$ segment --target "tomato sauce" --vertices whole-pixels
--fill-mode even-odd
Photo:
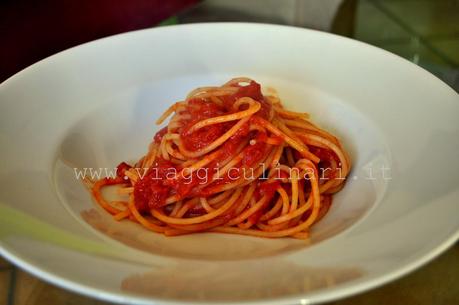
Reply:
[[[250,216],[249,216],[248,220],[252,223],[257,223],[260,217],[266,212],[266,208],[271,205],[272,201],[277,189],[280,185],[279,181],[275,180],[270,182],[258,182],[257,188],[256,188],[253,196],[257,201],[266,195],[267,199],[260,208],[260,209]],[[251,208],[248,205],[246,209]]]
[[[230,172],[231,176],[227,173],[220,179],[203,189],[199,185],[211,180],[219,163],[233,156],[237,152],[237,148],[245,141],[254,140],[253,145],[249,145],[243,149],[242,167],[248,168],[256,166],[258,162],[262,160],[267,146],[266,142],[267,138],[266,133],[249,130],[249,121],[240,128],[223,144],[218,157],[206,167],[207,171],[205,179],[194,172],[188,177],[180,177],[180,169],[170,162],[159,158],[154,166],[148,171],[146,175],[135,184],[134,189],[135,202],[139,211],[146,212],[153,208],[164,207],[167,197],[175,195],[181,198],[196,196],[208,196],[217,191],[219,187],[236,181],[235,177],[242,178],[243,174],[239,170]],[[268,119],[270,110],[270,104],[266,102],[262,94],[260,85],[253,81],[245,86],[234,85],[239,87],[237,92],[233,95],[221,97],[224,105],[219,105],[205,99],[197,98],[188,101],[186,109],[180,113],[189,115],[181,121],[183,127],[180,131],[181,140],[187,150],[194,151],[205,148],[229,130],[236,122],[234,121],[210,125],[190,133],[191,127],[201,121],[206,119],[229,114],[234,112],[233,105],[236,100],[242,97],[250,97],[261,103],[261,109],[253,116],[259,116]],[[272,197],[275,190],[271,191],[272,186],[262,184],[259,194],[268,194]],[[155,134],[154,141],[159,144],[167,131],[166,126]],[[202,209],[194,208],[188,213],[195,215],[203,213]],[[121,164],[119,174],[123,176],[127,167]],[[171,170],[175,175],[168,176]]]
[[[167,185],[168,181],[168,175],[176,169],[174,165],[170,162],[159,158],[154,166],[134,185],[134,196],[137,209],[141,212],[147,211],[151,209],[164,206],[166,201],[167,197],[171,195],[171,188]]]
[[[330,161],[334,159],[336,163],[339,164],[339,159],[334,152],[331,151],[323,148],[315,147],[311,147],[310,151],[318,157],[320,158],[320,161],[318,165],[319,172],[320,178],[328,180],[336,178],[338,175],[338,170],[331,170],[330,165]]]
[[[312,153],[318,157],[322,160],[329,160],[333,159],[338,162],[338,160],[339,160],[334,152],[323,148],[317,147],[311,147],[310,149],[311,153]]]
[[[267,196],[271,199],[274,195],[277,189],[280,185],[280,182],[277,180],[275,180],[271,182],[266,182],[260,183],[259,188],[259,192],[261,196]]]
[[[257,162],[261,161],[264,155],[266,147],[265,140],[266,142],[267,137],[266,133],[257,131],[255,138],[253,139],[255,142],[244,149],[244,155],[242,160],[242,164],[250,167],[256,165],[254,166],[258,165]]]
[[[251,81],[248,85],[244,86],[236,85],[233,86],[240,88],[235,94],[227,96],[221,98],[223,101],[226,109],[231,109],[235,101],[240,98],[245,97],[249,97],[261,103],[261,109],[255,114],[264,118],[269,118],[270,107],[271,107],[269,103],[265,101],[263,94],[261,92],[261,88],[260,84],[256,83],[255,81]]]
[[[184,126],[181,133],[181,139],[186,149],[193,151],[201,149],[207,146],[217,139],[227,131],[232,124],[228,123],[215,124],[207,126],[191,133],[189,131],[191,127],[200,121],[210,118],[225,115],[224,109],[212,102],[206,101],[202,99],[193,99],[188,102],[186,113],[190,115],[190,119],[184,120],[182,122]]]
[[[270,104],[266,102],[261,92],[261,86],[257,83],[253,81],[246,86],[238,86],[238,91],[232,95],[220,97],[223,102],[222,106],[207,100],[198,98],[190,100],[184,112],[190,115],[190,118],[182,121],[183,127],[181,134],[181,139],[184,144],[185,148],[191,151],[195,151],[204,148],[216,140],[233,126],[235,122],[229,122],[210,125],[190,133],[189,131],[193,125],[200,121],[210,118],[230,114],[234,112],[233,105],[235,101],[242,97],[250,97],[261,103],[261,109],[255,115],[265,118],[269,117],[270,108]],[[236,142],[243,136],[247,136],[249,124],[245,124],[228,142]],[[160,138],[161,134],[157,136]],[[229,146],[232,144],[226,144]]]
[[[125,171],[126,171],[132,168],[130,165],[124,162],[122,162],[117,166],[116,175],[117,173],[117,177],[124,178],[125,176]]]
[[[159,143],[161,142],[163,137],[167,132],[168,129],[167,126],[161,129],[155,134],[154,139],[153,139],[155,143]]]

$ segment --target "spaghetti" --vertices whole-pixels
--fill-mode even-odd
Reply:
[[[136,222],[150,230],[170,236],[206,231],[239,234],[270,238],[283,237],[308,238],[310,228],[326,214],[332,202],[332,195],[342,188],[351,166],[350,160],[338,139],[330,133],[319,128],[310,121],[308,114],[286,110],[276,95],[263,96],[259,83],[247,78],[236,78],[219,87],[204,87],[193,90],[185,99],[172,105],[157,121],[158,125],[171,116],[170,122],[155,135],[145,156],[132,166],[123,162],[117,168],[117,178],[104,178],[94,182],[90,188],[97,203],[119,221],[127,219]],[[125,196],[125,200],[107,201],[100,190],[109,185],[117,185],[119,196]]]

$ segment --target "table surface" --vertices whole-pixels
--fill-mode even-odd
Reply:
[[[352,0],[348,1],[334,0],[289,0],[281,1],[269,0],[248,2],[240,0],[233,1],[209,0],[201,3],[164,21],[162,25],[181,23],[216,21],[241,21],[285,24],[317,29],[351,37],[377,46],[399,55],[419,65],[433,73],[459,92],[459,21],[459,1],[455,0]],[[329,303],[329,305],[390,304],[448,305],[459,304],[459,243],[436,259],[418,270],[394,282],[353,297]],[[10,264],[0,257],[0,304],[15,305],[84,304],[110,304],[105,302],[85,297],[59,288],[44,282]]]
[[[414,272],[396,281],[362,294],[323,305],[389,305],[454,305],[459,304],[459,243],[433,261]],[[0,257],[0,304],[15,305],[111,305],[111,303],[100,301],[76,294],[47,283],[8,263]]]

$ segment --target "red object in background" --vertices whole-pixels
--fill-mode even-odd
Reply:
[[[117,0],[51,0],[35,1],[1,0],[0,8],[0,81],[2,81],[33,63],[62,50],[99,38],[128,31],[151,27],[198,1],[196,0]]]

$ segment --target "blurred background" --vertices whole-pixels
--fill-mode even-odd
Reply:
[[[429,70],[459,92],[459,0],[260,0],[132,0],[78,0],[41,0],[0,0],[0,30],[1,37],[0,60],[0,81],[4,80],[15,73],[41,59],[73,46],[99,38],[128,31],[164,25],[200,22],[231,21],[258,22],[291,25],[325,31],[353,38],[385,49],[401,56]]]
[[[459,92],[459,0],[244,0],[131,0],[41,0],[0,0],[0,82],[39,60],[63,50],[98,38],[138,29],[196,22],[235,21],[273,23],[309,28],[349,37],[380,47],[405,58],[431,72]],[[408,276],[382,287],[360,295],[332,303],[327,305],[391,304],[448,305],[459,304],[459,245],[456,245],[433,262]],[[103,304],[107,303],[77,295],[46,283],[13,266],[0,257],[0,305]]]

